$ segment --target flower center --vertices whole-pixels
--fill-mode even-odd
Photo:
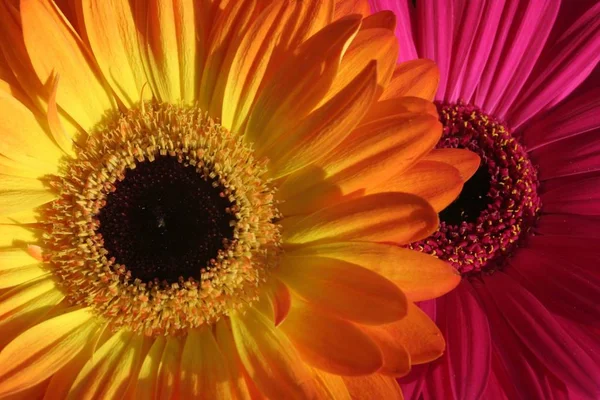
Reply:
[[[482,272],[490,272],[502,267],[504,259],[509,256],[535,222],[541,205],[537,191],[538,185],[537,172],[524,149],[504,124],[474,106],[460,104],[438,104],[440,119],[444,126],[443,136],[437,148],[466,148],[480,155],[481,165],[476,173],[465,185],[458,199],[440,214],[441,221],[439,230],[428,238],[410,245],[410,247],[432,254],[451,263],[464,275]]]
[[[98,230],[104,240],[104,247],[117,263],[125,265],[135,278],[148,282],[155,279],[172,283],[184,278],[200,279],[199,265],[207,265],[218,257],[218,251],[232,241],[235,219],[230,210],[234,204],[218,194],[224,189],[214,179],[206,179],[193,168],[179,163],[175,157],[161,156],[153,162],[138,163],[135,169],[126,171],[124,180],[116,183],[116,192],[108,194],[105,205],[98,215],[100,226]]]
[[[190,328],[213,323],[230,312],[247,306],[257,299],[260,287],[275,264],[280,250],[279,227],[273,223],[280,216],[275,206],[270,181],[265,179],[266,161],[257,160],[251,147],[239,136],[224,129],[196,108],[147,103],[128,112],[110,117],[82,141],[75,158],[64,162],[64,174],[52,182],[60,197],[43,213],[50,228],[45,238],[45,257],[71,303],[88,306],[109,320],[113,329],[123,327],[152,336],[183,333]]]

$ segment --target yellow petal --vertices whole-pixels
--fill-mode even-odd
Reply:
[[[445,148],[443,149],[436,149],[432,151],[426,156],[425,155],[424,160],[437,161],[452,165],[455,169],[456,168],[459,172],[464,183],[473,176],[479,167],[480,163],[480,159],[478,155],[468,150],[462,149]]]
[[[35,114],[16,99],[4,92],[0,92],[0,136],[0,154],[28,169],[32,169],[38,172],[38,176],[57,173],[59,160],[62,155],[61,151],[54,143],[40,124]]]
[[[35,179],[9,176],[7,175],[0,175],[0,215],[6,216],[11,214],[18,213],[30,210],[54,200],[56,195],[47,189],[46,185],[42,181]]]
[[[375,99],[376,89],[376,65],[374,61],[366,67],[357,77],[333,98],[322,106],[314,111],[284,138],[273,147],[269,154],[271,161],[269,168],[270,177],[277,178],[287,175],[322,158],[333,148],[342,142],[359,123]]]
[[[451,165],[435,161],[422,160],[407,170],[396,174],[380,184],[367,189],[366,194],[384,192],[404,192],[414,194],[427,200],[434,208],[438,212],[444,209],[457,198],[463,187],[463,181],[459,171]]]
[[[231,318],[232,331],[240,357],[250,376],[264,395],[269,398],[279,399],[288,398],[312,398],[315,393],[315,384],[309,371],[292,344],[279,328],[275,328],[272,322],[254,308],[249,308],[244,315],[236,315]]]
[[[203,397],[209,399],[231,399],[233,393],[230,375],[222,353],[213,335],[212,331],[208,328],[202,329],[194,329],[188,333],[183,351],[181,366],[181,385],[180,396],[185,399],[190,399]]]
[[[76,3],[81,8],[87,37],[96,60],[104,76],[112,88],[127,107],[131,107],[139,102],[143,86],[148,80],[145,73],[143,61],[138,40],[138,31],[135,23],[133,10],[129,3],[118,0],[84,0]],[[152,93],[148,89],[147,93]]]
[[[38,264],[30,265],[12,268],[0,268],[0,289],[16,286],[34,279],[42,277],[50,273]]]
[[[227,320],[222,319],[216,323],[215,336],[230,374],[231,383],[234,394],[233,398],[240,399],[248,399],[252,398],[251,393],[258,392],[253,383],[247,375],[238,354],[231,329]]]
[[[285,219],[281,221],[283,228],[282,238],[286,245],[306,244],[312,242],[361,241],[394,242],[399,244],[408,243],[427,237],[438,228],[438,217],[433,208],[423,199],[413,195],[402,193],[380,193],[351,200],[316,212],[289,226]]]
[[[241,0],[239,1],[230,1],[225,4],[220,4],[219,7],[223,7],[222,12],[217,13],[211,20],[201,16],[205,24],[213,23],[212,29],[205,32],[210,37],[207,44],[206,60],[202,74],[199,88],[198,101],[200,108],[208,111],[213,118],[220,118],[223,101],[223,93],[225,86],[221,81],[226,77],[229,65],[225,63],[226,50],[234,42],[244,36],[255,12],[256,1]]]
[[[108,399],[117,398],[122,398],[127,389],[131,379],[135,373],[145,338],[134,333],[123,330],[116,333],[99,348],[85,365],[75,380],[66,398],[73,399],[104,398]]]
[[[23,0],[20,4],[24,40],[31,62],[40,81],[45,84],[55,73],[61,77],[61,84],[57,94],[57,103],[65,111],[86,131],[99,122],[106,112],[115,109],[114,100],[105,88],[89,52],[68,21],[53,2],[33,0]]]
[[[403,317],[406,312],[406,298],[400,289],[387,279],[367,269],[351,263],[330,258],[307,256],[294,256],[295,252],[291,252],[282,258],[281,264],[276,273],[293,291],[313,304],[318,305],[329,312],[345,319],[370,324],[379,324],[394,321]]]
[[[403,346],[410,355],[410,360],[413,365],[427,363],[438,358],[443,354],[445,347],[445,341],[439,329],[433,321],[419,308],[410,301],[408,304],[408,314],[401,320],[388,324],[378,326],[378,329],[384,330],[391,338],[390,340]]]
[[[20,391],[43,381],[59,370],[81,351],[92,335],[98,328],[93,315],[89,310],[85,308],[63,314],[43,322],[26,331],[9,343],[0,353],[0,395],[6,395]]]
[[[49,311],[64,299],[64,295],[56,286],[52,278],[44,277],[13,288],[0,296],[0,348],[2,348],[8,343],[21,333],[43,318]]]
[[[158,399],[168,399],[177,398],[179,390],[180,372],[180,366],[183,346],[180,339],[181,338],[169,336],[167,340],[160,362],[158,371],[156,391]]]
[[[370,14],[370,8],[369,4],[367,0],[336,0],[335,5],[335,10],[334,19],[338,19],[351,14],[360,14],[365,17]]]
[[[281,325],[281,329],[284,331],[306,361],[315,367],[331,373],[350,376],[370,374],[378,370],[382,364],[382,356],[377,345],[358,327],[347,321],[321,311],[317,306],[294,297],[292,304],[292,308],[288,317]]]
[[[161,336],[156,338],[144,360],[139,373],[136,384],[135,397],[137,399],[144,400],[148,399],[152,400],[158,398],[157,385],[157,379],[161,358],[163,354],[166,343],[165,337]]]
[[[32,255],[27,252],[26,248],[10,248],[0,249],[0,270],[6,270],[18,267],[26,266],[34,264],[39,264],[39,261],[35,259]]]
[[[438,297],[448,292],[456,287],[460,281],[460,276],[456,270],[447,263],[430,255],[417,251],[386,244],[359,242],[345,242],[303,247],[294,251],[292,255],[296,254],[306,257],[323,257],[336,259],[355,264],[371,270],[388,279],[401,288],[404,294],[412,301],[420,301]]]
[[[176,103],[180,101],[191,103],[196,100],[206,49],[203,48],[204,38],[196,37],[203,33],[203,29],[196,29],[196,12],[201,12],[204,7],[196,6],[194,0],[179,0],[173,1],[151,0],[145,0],[136,5],[141,15],[139,29],[144,33],[143,52],[147,65],[147,72],[157,95],[162,101]]]
[[[402,392],[398,383],[395,378],[378,374],[374,374],[372,375],[357,377],[345,377],[343,378],[347,386],[348,391],[353,399],[363,399],[374,400],[378,399],[395,400],[402,400],[403,398]]]
[[[361,21],[359,17],[348,17],[329,25],[318,32],[304,43],[290,56],[286,60],[279,70],[269,81],[261,92],[249,117],[246,133],[249,142],[256,143],[257,155],[265,155],[272,146],[276,142],[309,113],[319,102],[328,89],[338,70],[340,61],[347,47],[359,29]]]
[[[409,96],[421,98],[431,101],[434,99],[437,90],[439,79],[439,70],[435,62],[425,59],[420,59],[403,62],[397,65],[395,69],[390,83],[386,88],[380,99],[385,100]]]

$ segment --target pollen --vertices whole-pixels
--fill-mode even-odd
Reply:
[[[124,328],[151,336],[183,333],[188,329],[215,322],[235,310],[243,309],[256,300],[260,287],[275,264],[280,250],[280,228],[275,222],[279,217],[271,182],[266,177],[266,161],[255,158],[252,146],[244,142],[243,138],[225,129],[197,108],[146,102],[138,108],[109,117],[80,142],[75,159],[63,162],[64,173],[52,183],[61,196],[44,213],[45,219],[51,228],[44,238],[47,260],[71,304],[88,306],[107,319],[114,330]]]
[[[432,236],[408,246],[448,261],[463,275],[490,273],[503,267],[505,261],[527,236],[537,219],[541,206],[538,190],[539,183],[536,170],[523,147],[502,122],[486,114],[474,105],[459,104],[437,104],[444,131],[437,148],[462,148],[471,150],[481,156],[481,164],[477,172],[465,184],[459,198],[440,214],[440,228]]]

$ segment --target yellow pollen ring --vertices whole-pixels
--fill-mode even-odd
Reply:
[[[45,221],[51,228],[44,238],[48,266],[72,303],[90,307],[110,321],[112,329],[124,328],[151,336],[182,333],[190,328],[212,323],[234,311],[247,306],[257,299],[258,290],[276,261],[280,248],[280,229],[273,221],[280,217],[274,202],[273,190],[266,176],[266,163],[254,158],[253,150],[240,136],[226,130],[197,108],[154,103],[145,103],[134,109],[107,119],[87,137],[83,146],[76,150],[76,158],[64,160],[64,176],[54,180],[51,185],[59,192],[59,198],[43,211]],[[168,285],[160,281],[146,282],[133,278],[125,265],[119,265],[103,246],[103,239],[97,232],[100,223],[96,217],[106,202],[106,197],[124,177],[127,169],[134,169],[138,162],[153,162],[157,155],[176,157],[179,162],[192,167],[206,179],[214,179],[223,190],[220,195],[228,198],[234,206],[227,211],[235,217],[233,240],[224,243],[216,258],[206,265],[199,265],[200,280],[190,278]]]

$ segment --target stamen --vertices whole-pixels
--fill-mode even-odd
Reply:
[[[465,148],[480,154],[482,166],[466,185],[459,198],[440,214],[441,222],[439,230],[428,238],[408,246],[423,251],[450,262],[463,274],[490,272],[502,267],[504,259],[508,257],[536,221],[541,204],[537,191],[538,185],[537,172],[524,149],[503,123],[484,113],[474,105],[456,104],[438,104],[440,119],[444,126],[444,134],[437,148]]]

